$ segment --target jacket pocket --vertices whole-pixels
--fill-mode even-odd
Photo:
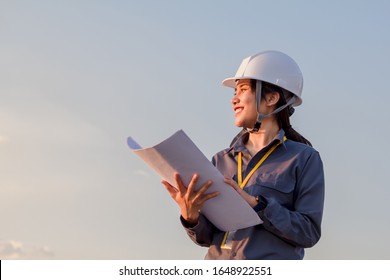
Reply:
[[[249,187],[248,191],[251,195],[256,196],[262,195],[266,198],[270,198],[275,200],[279,203],[288,207],[292,207],[293,203],[293,199],[295,184],[295,179],[286,179],[282,177],[278,174],[272,173],[263,173],[256,178],[255,184]]]
[[[256,179],[256,185],[271,189],[272,190],[277,191],[283,193],[292,193],[295,187],[295,180],[293,179],[286,179],[278,174],[272,173],[261,173]]]

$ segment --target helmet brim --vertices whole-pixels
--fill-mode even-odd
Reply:
[[[229,77],[231,78],[227,78],[222,81],[222,85],[227,87],[234,88],[236,87],[236,84],[237,80],[244,79],[249,79],[258,80],[254,77]],[[289,93],[293,94],[296,98],[295,97],[295,102],[291,105],[295,107],[301,105],[302,103],[302,99],[297,95],[291,92]]]
[[[251,77],[247,76],[249,77],[232,77],[225,79],[222,81],[222,85],[227,87],[234,88],[236,87],[236,81],[242,79],[251,79],[256,80],[256,78],[255,77]]]

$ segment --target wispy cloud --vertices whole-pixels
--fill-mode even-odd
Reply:
[[[48,246],[26,245],[21,242],[13,240],[0,240],[0,259],[48,259],[53,258],[54,254]]]
[[[11,240],[9,241],[0,241],[0,259],[16,259],[20,257],[23,253],[23,247],[22,243],[15,241]]]
[[[135,174],[143,177],[149,177],[150,175],[149,173],[144,170],[140,169],[138,169],[134,171]]]

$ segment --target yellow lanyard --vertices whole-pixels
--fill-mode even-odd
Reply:
[[[250,178],[254,173],[260,166],[269,156],[282,142],[281,141],[279,142],[274,144],[267,152],[259,161],[248,174],[245,178],[243,182],[242,177],[242,152],[239,152],[238,157],[238,185],[243,189],[249,180]],[[288,138],[284,137],[284,141],[288,140],[286,139]]]
[[[269,156],[282,142],[280,140],[279,142],[274,144],[252,169],[245,178],[243,182],[242,177],[242,152],[239,152],[238,157],[238,185],[243,189],[247,183],[250,178],[254,173],[260,166]],[[222,250],[223,249],[231,249],[232,243],[234,236],[235,231],[231,232],[227,231],[224,235],[221,245]],[[284,141],[288,140],[287,139],[285,135],[284,137]]]

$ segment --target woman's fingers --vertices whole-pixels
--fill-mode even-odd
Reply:
[[[190,194],[194,192],[195,191],[195,187],[199,177],[199,175],[195,173],[192,177],[187,189],[187,192]]]
[[[176,198],[175,197],[177,193],[177,189],[167,182],[168,181],[162,180],[162,184],[164,185],[171,196],[172,198]]]
[[[242,189],[241,188],[233,179],[226,177],[225,177],[224,181],[235,189],[248,203],[250,205],[253,207],[257,204],[256,198],[253,196],[252,196]]]
[[[199,202],[201,206],[202,204],[208,200],[217,196],[221,193],[218,192],[214,192],[207,194],[201,197]]]
[[[215,192],[207,194],[204,193],[211,187],[212,183],[211,179],[210,181],[209,179],[199,190],[196,194],[195,199],[198,199],[201,204],[205,203],[203,202],[218,195],[219,193],[220,192]]]
[[[209,181],[205,181],[207,182],[203,184],[197,193],[197,197],[202,197],[211,186],[212,185],[212,181],[211,180],[207,180]]]
[[[237,183],[233,180],[233,179],[226,177],[224,178],[224,182],[228,184],[234,188],[235,190],[240,191],[241,189]]]
[[[180,174],[176,173],[175,172],[174,178],[175,176],[176,185],[177,183],[178,191],[180,192],[181,196],[184,196],[186,194],[187,190],[187,189],[182,180]]]
[[[177,172],[174,176],[177,184],[177,188],[173,187],[170,183],[164,180],[162,182],[173,199],[177,201],[182,200],[189,201],[191,206],[191,204],[198,205],[202,205],[205,201],[218,195],[220,192],[216,192],[205,194],[206,192],[212,184],[212,180],[209,180],[200,187],[198,191],[195,190],[196,186],[198,182],[199,177],[198,173],[193,175],[189,184],[187,188],[185,184],[184,184],[180,176]],[[188,205],[187,203],[184,204]]]

